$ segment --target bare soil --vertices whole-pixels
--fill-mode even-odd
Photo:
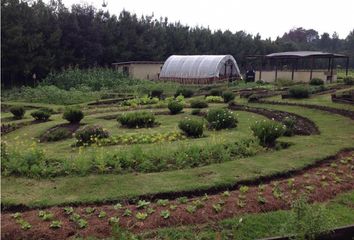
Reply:
[[[50,229],[50,222],[41,220],[38,216],[39,209],[26,210],[22,212],[22,218],[33,226],[28,230],[22,230],[19,223],[11,216],[14,212],[2,212],[1,235],[2,239],[65,239],[75,236],[85,237],[92,236],[103,238],[111,235],[111,226],[108,221],[109,217],[120,217],[119,225],[124,228],[136,233],[163,227],[192,224],[201,224],[241,215],[247,213],[257,213],[290,208],[291,202],[306,193],[310,202],[321,202],[329,200],[338,194],[354,189],[354,151],[343,151],[333,158],[327,159],[316,165],[288,176],[262,182],[261,187],[251,183],[245,188],[230,191],[226,193],[221,192],[205,197],[190,197],[187,203],[180,203],[175,200],[170,200],[166,206],[158,205],[155,201],[148,206],[156,211],[148,215],[145,220],[139,220],[135,217],[137,212],[147,212],[147,208],[138,209],[136,204],[124,203],[121,209],[115,210],[112,205],[90,205],[96,210],[90,214],[85,211],[87,206],[80,206],[74,207],[74,212],[79,214],[83,218],[88,221],[88,226],[82,230],[75,223],[69,220],[70,215],[65,214],[62,207],[53,207],[42,210],[53,212],[55,219],[62,221],[62,227],[58,229]],[[200,205],[193,214],[186,211],[187,206],[195,206]],[[160,214],[162,210],[169,210],[170,216],[165,220]],[[99,211],[105,211],[108,215],[102,219],[98,217]],[[123,216],[125,209],[129,209],[133,212],[131,216]],[[221,205],[221,211],[217,211],[213,208],[217,204]],[[175,205],[177,209],[171,210],[170,205]],[[259,199],[264,198],[264,202]]]

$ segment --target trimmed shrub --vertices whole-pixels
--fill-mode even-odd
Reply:
[[[65,128],[57,128],[50,131],[49,131],[40,137],[41,142],[50,142],[59,141],[65,139],[70,138],[72,135],[71,131]]]
[[[257,121],[251,126],[251,130],[253,131],[254,136],[255,136],[259,139],[260,143],[263,147],[274,147],[276,139],[280,137],[285,133],[286,127],[283,125],[273,120],[265,120],[261,121]]]
[[[79,123],[84,117],[84,115],[82,111],[78,109],[68,108],[64,111],[63,115],[63,119],[65,119],[71,123]]]
[[[25,111],[24,107],[20,106],[14,106],[10,108],[10,111],[13,115],[15,119],[22,119],[25,113]]]
[[[222,96],[223,96],[224,102],[227,103],[234,100],[236,96],[235,95],[233,92],[229,91],[225,92],[224,92]]]
[[[42,108],[39,109],[39,110],[52,114],[56,113],[55,112],[52,108],[44,107]]]
[[[201,112],[201,110],[199,109],[193,109],[191,113],[193,115],[199,115]]]
[[[310,93],[310,91],[309,91],[308,87],[300,85],[296,86],[294,86],[290,88],[289,89],[289,93],[290,97],[297,98],[308,98]]]
[[[74,135],[77,140],[77,143],[78,145],[95,143],[96,142],[100,139],[109,137],[109,135],[108,131],[104,130],[101,126],[97,125],[86,125],[77,130]]]
[[[206,98],[206,102],[209,103],[223,103],[224,101],[222,97],[218,96],[207,96]]]
[[[194,137],[201,137],[203,134],[203,121],[195,119],[185,119],[180,121],[178,126],[187,136]]]
[[[354,85],[354,77],[350,76],[347,76],[343,78],[343,80],[344,84],[349,85]]]
[[[282,120],[282,124],[284,124],[286,128],[284,134],[286,136],[292,136],[294,135],[296,119],[294,116],[289,116],[291,117],[286,117]]]
[[[222,90],[218,89],[213,89],[211,90],[209,95],[212,96],[222,96],[223,93]]]
[[[39,110],[36,111],[32,112],[31,115],[35,120],[47,121],[50,117],[51,115],[52,114],[47,111]]]
[[[163,89],[153,89],[150,94],[151,99],[152,98],[156,97],[160,99],[162,98],[163,94]]]
[[[198,99],[194,99],[196,100],[192,100],[190,103],[191,108],[206,108],[208,107],[208,103],[204,100]]]
[[[172,101],[168,103],[168,109],[170,110],[171,114],[176,114],[180,113],[183,109],[183,104],[180,102],[176,101]]]
[[[226,109],[211,109],[208,113],[206,117],[207,120],[209,124],[209,128],[217,130],[229,128],[234,128],[236,127],[238,122],[236,118],[232,112]]]
[[[319,85],[324,85],[324,81],[322,79],[316,78],[314,78],[310,80],[309,84],[312,85],[318,86]]]
[[[177,89],[177,90],[174,96],[176,97],[180,95],[184,96],[185,98],[189,98],[193,96],[194,95],[194,91],[191,89],[184,88],[181,88]]]
[[[150,112],[130,112],[132,113],[121,114],[123,115],[119,116],[117,120],[121,123],[122,126],[130,128],[148,127],[152,127],[157,124],[156,123],[154,114]]]

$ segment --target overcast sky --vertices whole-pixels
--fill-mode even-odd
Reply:
[[[354,27],[354,0],[249,0],[225,0],[221,1],[195,0],[103,0],[109,4],[106,7],[111,14],[119,14],[124,9],[137,14],[137,16],[154,14],[155,18],[164,17],[168,17],[170,22],[179,21],[190,26],[201,26],[208,27],[213,30],[229,30],[233,32],[243,30],[254,35],[260,33],[263,39],[270,37],[274,39],[294,27],[303,27],[307,29],[312,28],[316,30],[321,34],[324,32],[332,33],[337,32],[340,38],[345,38]],[[88,3],[94,5],[97,9],[102,8],[102,0],[62,0],[64,4],[68,7],[76,3]]]

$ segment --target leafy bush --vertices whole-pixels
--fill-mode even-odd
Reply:
[[[224,92],[222,96],[223,96],[224,102],[227,103],[234,100],[236,96],[235,95],[233,92],[229,91],[225,92]]]
[[[296,119],[294,116],[289,116],[291,117],[286,117],[282,120],[282,124],[285,125],[286,128],[284,134],[286,136],[292,136],[294,135]]]
[[[57,128],[56,128],[47,132],[43,135],[40,137],[40,141],[43,142],[51,142],[58,141],[69,138],[72,136],[72,132],[65,128],[59,128],[61,127]]]
[[[158,89],[153,89],[150,94],[150,97],[154,98],[155,97],[161,99],[163,95],[163,89],[157,88]]]
[[[45,107],[43,107],[38,110],[46,112],[50,114],[51,114],[51,115],[55,113],[55,111],[51,108]]]
[[[320,239],[319,237],[323,234],[329,233],[335,224],[335,220],[329,213],[324,206],[320,205],[311,205],[307,203],[307,199],[303,197],[292,203],[291,214],[287,218],[282,230],[286,234],[290,234],[294,235],[294,239],[304,240],[307,239],[309,240]]]
[[[218,96],[207,96],[206,98],[206,102],[209,103],[223,103],[224,101],[222,97]]]
[[[232,128],[236,127],[238,122],[236,118],[232,112],[226,109],[211,109],[208,113],[206,117],[207,120],[209,124],[209,128],[217,130],[228,128]]]
[[[150,98],[149,96],[145,95],[145,96],[138,98],[139,97],[131,99],[130,99],[123,102],[123,105],[128,106],[133,106],[144,105],[155,104],[159,102],[159,98],[155,97]]]
[[[194,95],[194,91],[191,89],[184,88],[181,88],[177,89],[177,90],[174,96],[176,97],[180,95],[184,96],[185,98],[189,98],[193,96]]]
[[[208,103],[204,100],[198,99],[194,99],[196,100],[192,100],[190,103],[191,108],[206,108],[208,107]]]
[[[180,113],[183,109],[183,104],[177,101],[172,101],[168,103],[168,109],[170,110],[171,114],[176,114]]]
[[[32,111],[31,116],[36,120],[46,121],[50,118],[51,114],[47,111],[43,110],[45,111],[41,110],[38,110],[33,112]]]
[[[354,85],[354,77],[350,76],[347,76],[343,78],[343,80],[344,84],[349,85]]]
[[[212,96],[222,96],[222,90],[217,89],[213,89],[211,90],[209,95]]]
[[[279,87],[291,86],[296,84],[297,83],[292,80],[286,79],[278,79],[280,78],[277,79],[275,84]]]
[[[301,85],[297,85],[299,86],[294,86],[290,88],[289,89],[289,95],[294,98],[308,98],[310,93],[309,89],[308,88],[308,87]]]
[[[203,135],[203,122],[199,120],[193,119],[184,119],[180,121],[178,126],[187,136],[194,137],[199,137]]]
[[[97,142],[100,139],[109,137],[109,135],[108,131],[104,130],[101,126],[97,125],[86,125],[77,130],[74,135],[77,140],[77,145],[89,144]]]
[[[193,115],[199,115],[201,112],[201,110],[199,109],[193,109],[191,113]]]
[[[63,114],[63,119],[67,119],[66,120],[73,124],[75,123],[79,123],[84,117],[84,115],[82,111],[78,109],[70,108],[66,108]]]
[[[20,106],[12,106],[10,109],[10,111],[13,115],[15,119],[22,119],[25,113],[25,111],[24,107]]]
[[[324,81],[322,79],[316,78],[314,78],[310,80],[309,84],[312,85],[318,86],[319,85],[324,85]]]
[[[253,131],[254,136],[256,136],[259,140],[261,145],[265,147],[271,147],[275,146],[275,142],[277,138],[281,137],[284,133],[286,128],[285,126],[273,120],[265,120],[261,121],[257,121],[251,126],[251,130]]]
[[[130,112],[132,113],[121,114],[123,115],[119,116],[117,120],[121,123],[122,126],[130,128],[147,127],[153,127],[156,123],[154,114],[150,112]]]

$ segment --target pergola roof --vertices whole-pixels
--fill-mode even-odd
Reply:
[[[269,58],[307,58],[311,57],[320,58],[346,58],[347,56],[345,55],[332,53],[316,51],[291,51],[289,52],[281,52],[269,54],[264,57]]]

